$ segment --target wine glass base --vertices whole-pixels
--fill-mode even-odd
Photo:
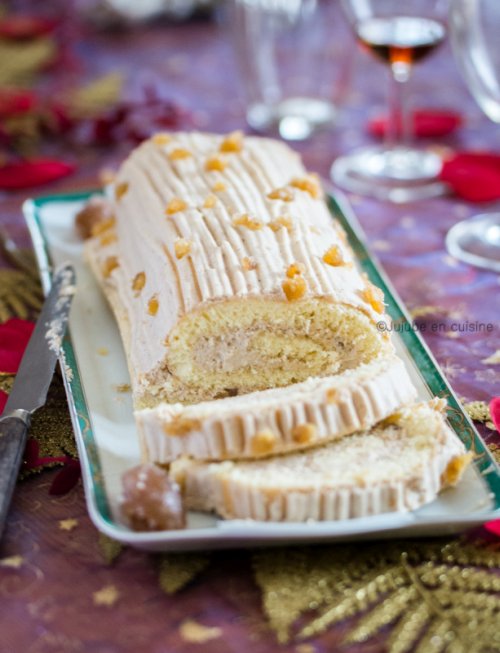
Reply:
[[[446,237],[446,245],[449,253],[454,257],[462,261],[478,267],[500,272],[500,213],[490,213],[478,215],[455,224],[449,231]]]
[[[256,103],[250,106],[247,112],[247,122],[255,130],[261,132],[277,132],[284,140],[295,141],[301,141],[307,139],[318,130],[332,125],[336,117],[337,111],[335,106],[326,100],[304,97],[292,97],[284,100],[274,105],[269,105],[262,103]]]
[[[331,169],[331,177],[335,184],[346,190],[396,203],[403,203],[444,195],[447,191],[446,185],[437,180],[442,164],[440,157],[432,152],[421,150],[414,150],[402,147],[388,150],[378,146],[359,150],[335,160]]]

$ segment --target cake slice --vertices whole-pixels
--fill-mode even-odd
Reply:
[[[183,455],[202,460],[214,460],[256,458],[315,446],[370,427],[393,413],[401,406],[415,400],[416,392],[403,363],[397,356],[390,355],[359,366],[334,377],[318,377],[287,387],[254,392],[249,394],[191,405],[161,404],[155,408],[138,410],[135,415],[145,461],[166,464]]]
[[[385,325],[383,292],[370,284],[357,268],[345,234],[331,216],[316,177],[306,171],[298,155],[281,142],[238,134],[226,136],[198,133],[159,134],[139,145],[120,168],[110,193],[108,212],[114,216],[94,226],[86,247],[86,257],[109,300],[119,324],[127,355],[136,407],[152,407],[162,401],[192,403],[298,383],[310,377],[341,373],[393,351]]]
[[[314,449],[256,461],[204,463],[182,458],[172,464],[170,470],[173,478],[182,485],[187,509],[214,511],[223,517],[281,522],[336,520],[368,516],[383,513],[413,510],[433,500],[442,489],[457,482],[472,457],[449,427],[435,402],[409,406],[372,430],[360,433]]]

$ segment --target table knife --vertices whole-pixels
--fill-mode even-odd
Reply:
[[[45,404],[48,390],[51,382],[65,332],[72,300],[75,290],[75,272],[71,265],[67,264],[58,268],[53,276],[51,289],[46,299],[26,349],[0,421],[0,540],[4,527],[8,508],[10,503],[25,447],[32,413]]]

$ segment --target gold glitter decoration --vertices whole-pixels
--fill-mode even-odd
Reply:
[[[486,422],[490,420],[490,415],[489,408],[487,403],[483,401],[464,402],[462,406],[472,420],[480,422]]]
[[[165,554],[160,557],[159,576],[159,583],[162,590],[168,594],[173,594],[183,588],[207,567],[211,559],[209,554],[189,553],[178,553],[176,554]]]
[[[53,60],[56,54],[56,48],[55,41],[49,37],[42,37],[27,41],[15,41],[4,39],[0,39],[0,60],[3,64],[0,68],[0,87],[8,87],[29,85],[33,80],[35,75]]]
[[[123,77],[118,73],[111,73],[97,79],[73,92],[67,102],[68,108],[72,117],[79,118],[90,118],[100,114],[107,110],[119,100],[121,94],[123,83]]]
[[[60,376],[56,373],[49,389],[47,400],[45,405],[34,413],[32,418],[29,436],[37,440],[39,447],[39,457],[60,457],[69,456],[73,458],[78,458],[71,421],[69,416],[64,388]],[[15,376],[0,373],[0,389],[8,393],[12,386]],[[54,462],[44,464],[43,466],[24,469],[20,472],[19,479],[24,478],[47,467],[55,466],[61,463]]]
[[[29,435],[38,441],[40,457],[54,457],[69,456],[73,458],[78,458],[74,434],[67,406],[67,400],[60,375],[56,373],[50,387],[46,403],[43,407],[36,411],[33,415]],[[23,472],[23,477],[35,471],[41,471],[42,467]],[[59,463],[51,463],[52,466]]]
[[[36,278],[23,270],[4,269],[0,269],[0,322],[4,322],[13,317],[17,317],[23,319],[27,319],[33,317],[33,313],[39,311],[42,305],[42,295],[40,285]]]
[[[495,443],[488,443],[487,445],[494,458],[496,462],[500,465],[500,445],[499,445]]]
[[[179,631],[182,639],[187,642],[201,644],[214,639],[219,638],[222,634],[222,629],[218,627],[208,627],[193,620],[190,619],[183,622],[179,628]]]
[[[78,526],[78,519],[72,518],[66,518],[68,519],[60,520],[59,523],[59,529],[65,531],[71,531]]]
[[[46,404],[33,414],[30,428],[29,437],[36,439],[39,447],[39,458],[69,456],[76,459],[78,455],[72,426],[68,411],[66,396],[60,375],[56,373],[49,389]],[[16,376],[10,374],[0,373],[0,389],[9,394]],[[47,467],[58,466],[59,462],[51,462],[38,467],[27,469],[22,469],[19,475],[19,479],[23,479]]]
[[[15,569],[19,569],[23,565],[24,561],[23,556],[19,555],[14,555],[1,559],[0,560],[0,567]]]
[[[123,394],[131,392],[131,386],[128,382],[123,384],[119,384],[115,386],[116,391]]]
[[[0,372],[0,390],[8,394],[9,394],[12,388],[15,379],[15,375],[7,373]]]
[[[500,630],[496,627],[500,616],[500,578],[493,570],[500,565],[500,544],[470,543],[460,539],[450,540],[435,539],[424,541],[405,541],[272,550],[254,553],[253,562],[256,580],[262,591],[264,610],[279,642],[286,643],[293,637],[300,640],[321,634],[331,626],[347,619],[353,619],[354,623],[344,638],[344,644],[368,641],[386,626],[393,626],[388,642],[387,653],[489,652],[500,648]],[[293,628],[300,618],[301,628]]]
[[[410,315],[415,319],[420,317],[424,317],[429,315],[438,314],[442,312],[442,308],[438,306],[434,305],[423,305],[421,306],[417,306],[410,310]]]
[[[481,361],[483,364],[490,365],[495,365],[500,364],[500,349]]]
[[[113,539],[102,533],[99,533],[98,546],[100,552],[106,564],[111,565],[119,556],[123,549],[123,545],[119,542]]]
[[[103,606],[110,607],[114,605],[117,601],[120,595],[117,589],[114,585],[108,585],[97,591],[93,593],[93,601],[94,605],[99,606]]]
[[[315,649],[313,645],[307,644],[298,644],[295,648],[296,653],[315,653]]]

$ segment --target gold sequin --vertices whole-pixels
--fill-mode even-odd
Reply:
[[[117,589],[114,585],[108,585],[97,591],[93,593],[93,601],[94,605],[99,606],[103,606],[110,607],[114,605],[118,600],[120,595]]]
[[[162,590],[168,594],[173,594],[184,587],[208,566],[211,559],[210,554],[204,553],[177,553],[173,554],[162,554],[159,570],[159,583]]]

